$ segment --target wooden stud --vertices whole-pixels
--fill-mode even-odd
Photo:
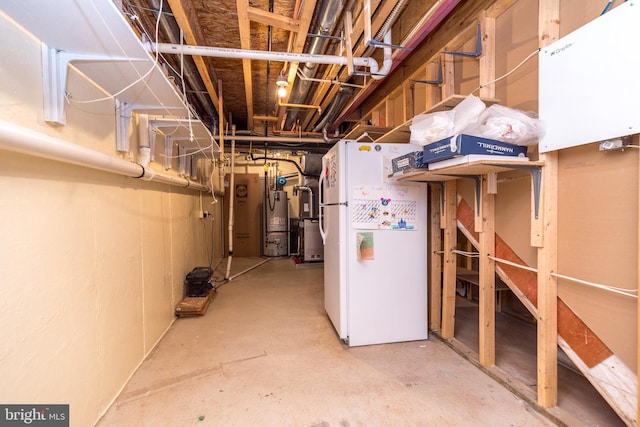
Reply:
[[[456,249],[457,239],[457,227],[456,218],[457,196],[457,186],[455,180],[445,182],[445,198],[446,222],[444,230],[443,255],[444,270],[443,274],[442,309],[442,330],[441,335],[443,339],[451,339],[454,335],[455,307],[456,293],[456,256],[452,251]]]
[[[487,175],[483,175],[481,185],[481,193],[483,210],[482,215],[483,229],[479,236],[479,361],[482,366],[490,366],[495,364],[495,312],[496,308],[495,275],[495,261],[488,256],[495,256],[495,194],[490,193],[490,183]]]
[[[558,213],[557,208],[558,186],[558,152],[550,152],[540,155],[540,159],[545,162],[541,193],[543,208],[540,212],[544,226],[542,241],[544,245],[538,249],[537,338],[537,378],[538,404],[545,408],[557,405],[558,389],[557,369],[558,321],[558,302],[557,279],[550,274],[557,271],[557,227]],[[557,40],[559,36],[559,0],[539,0],[539,46],[543,47]]]
[[[453,55],[443,55],[442,63],[443,69],[443,83],[441,89],[441,99],[446,99],[450,96],[455,94],[455,69],[454,65],[455,63]]]
[[[430,268],[429,287],[429,322],[431,330],[441,330],[442,298],[442,254],[438,253],[442,250],[441,226],[440,222],[441,208],[441,194],[440,185],[430,185],[430,226],[429,235],[430,247],[429,264]]]
[[[403,86],[404,112],[403,122],[405,122],[412,118],[415,114],[414,85],[408,81],[404,81]]]
[[[474,193],[474,207],[475,213],[474,230],[479,233],[483,231],[483,212],[484,208],[483,204],[484,198],[481,193],[479,194],[476,189]],[[477,186],[482,184],[481,183],[475,182],[473,184]],[[481,176],[481,181],[484,180]]]
[[[489,18],[484,11],[480,16],[480,20],[482,31],[482,45],[483,53],[479,60],[479,84],[493,81],[496,77],[495,72],[495,53],[496,49],[495,44],[495,28],[496,24],[494,18]],[[490,84],[481,88],[479,92],[480,97],[495,99],[495,84]]]

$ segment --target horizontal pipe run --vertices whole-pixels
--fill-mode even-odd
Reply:
[[[168,184],[200,191],[210,191],[207,187],[199,183],[194,182],[187,179],[152,170],[137,163],[124,160],[72,143],[8,122],[0,120],[0,149],[66,163],[140,179]]]
[[[238,59],[246,59],[272,61],[322,64],[337,65],[347,65],[348,61],[347,56],[327,55],[321,55],[300,53],[267,51],[201,46],[164,43],[147,43],[148,51],[169,54],[179,54],[197,56],[205,56]],[[378,73],[378,64],[373,58],[365,57],[353,57],[353,65],[360,67],[368,67],[373,74]]]
[[[237,141],[270,142],[295,143],[317,143],[330,145],[322,138],[304,137],[289,137],[267,136],[241,136],[237,135],[232,138]],[[220,136],[214,135],[213,139],[217,141]]]

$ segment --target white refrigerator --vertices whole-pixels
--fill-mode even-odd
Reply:
[[[324,244],[324,301],[325,309],[340,338],[350,346],[355,346],[428,339],[427,298],[427,242],[428,216],[426,183],[398,182],[388,179],[391,169],[391,159],[423,148],[412,144],[387,144],[365,143],[349,140],[341,140],[332,147],[323,158],[323,169],[320,180],[320,229]]]

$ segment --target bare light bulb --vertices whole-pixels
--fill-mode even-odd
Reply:
[[[279,86],[277,90],[277,93],[280,98],[286,97],[287,93],[286,87],[282,86]]]

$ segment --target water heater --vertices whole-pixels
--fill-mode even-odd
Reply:
[[[269,257],[288,256],[289,231],[288,230],[288,207],[287,192],[279,190],[274,190],[268,192],[264,202],[264,216],[265,222],[264,227],[265,231],[264,242],[264,255]]]

